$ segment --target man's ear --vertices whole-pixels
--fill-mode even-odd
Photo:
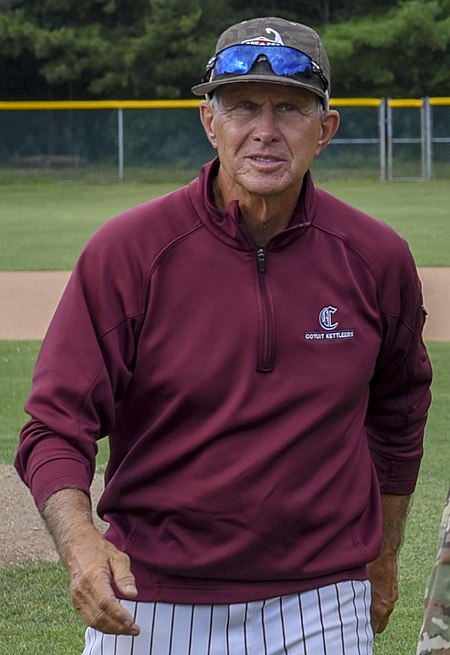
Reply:
[[[335,110],[325,110],[322,116],[321,122],[322,124],[321,134],[318,143],[317,151],[316,152],[316,156],[320,154],[321,151],[325,149],[336,133],[338,129],[340,122],[340,117],[339,113]]]
[[[211,107],[207,101],[202,101],[199,108],[200,114],[200,119],[204,129],[206,135],[213,148],[217,149],[217,142],[215,133],[215,129],[214,112]]]

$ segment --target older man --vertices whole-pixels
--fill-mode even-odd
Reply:
[[[42,512],[69,573],[73,602],[87,623],[85,654],[224,655],[295,653],[349,655],[372,653],[373,632],[384,629],[397,597],[396,564],[407,506],[418,474],[429,397],[430,367],[421,336],[424,315],[419,280],[407,245],[391,229],[314,187],[308,168],[335,134],[340,118],[329,106],[330,68],[319,36],[306,26],[276,18],[257,18],[230,28],[221,36],[196,95],[207,95],[200,108],[201,122],[218,155],[189,186],[129,211],[104,225],[87,245],[78,262],[44,342],[27,406],[31,419],[23,429],[16,464]],[[110,456],[98,512],[111,525],[103,537],[92,523],[89,488],[95,468],[96,440],[109,434]]]

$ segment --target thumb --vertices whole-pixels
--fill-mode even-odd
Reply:
[[[118,590],[126,596],[132,598],[138,594],[134,576],[131,570],[129,557],[124,553],[119,553],[110,562],[113,579]]]

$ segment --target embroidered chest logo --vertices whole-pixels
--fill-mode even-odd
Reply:
[[[339,320],[336,320],[335,314],[338,314],[338,308],[332,305],[327,305],[321,309],[318,315],[318,320],[320,328],[323,328],[320,331],[316,330],[306,331],[304,335],[306,341],[324,341],[348,339],[354,338],[355,334],[354,329],[337,329],[340,324]]]
[[[337,312],[337,308],[330,305],[325,307],[320,311],[319,316],[319,322],[321,327],[325,330],[333,330],[337,328],[339,322],[332,322],[334,312]]]

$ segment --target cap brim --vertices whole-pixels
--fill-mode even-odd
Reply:
[[[194,95],[199,96],[203,96],[210,93],[219,87],[230,84],[254,82],[259,82],[292,86],[303,88],[312,92],[323,99],[327,99],[327,92],[313,84],[309,84],[307,80],[298,80],[291,77],[284,77],[277,75],[251,73],[244,75],[229,76],[222,78],[217,78],[213,81],[199,84],[194,86],[191,90]]]

